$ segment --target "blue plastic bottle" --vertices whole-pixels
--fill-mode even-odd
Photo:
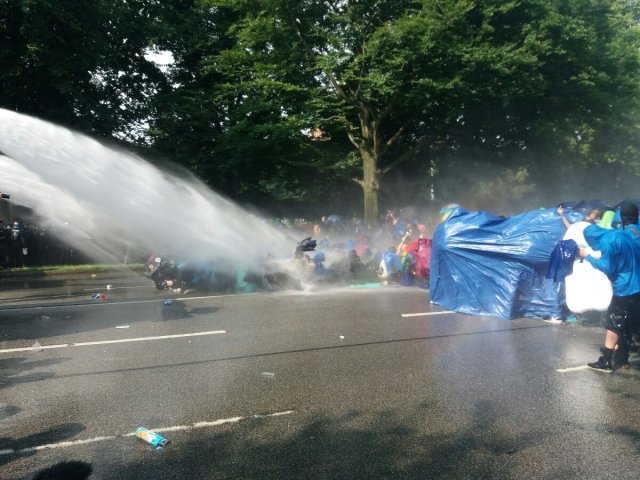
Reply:
[[[135,431],[135,435],[136,437],[145,441],[155,447],[163,447],[169,443],[169,442],[166,438],[159,434],[149,430],[147,428],[140,426]]]

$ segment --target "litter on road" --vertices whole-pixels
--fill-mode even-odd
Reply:
[[[157,448],[161,448],[167,445],[169,442],[165,437],[144,427],[140,426],[134,432],[136,437],[148,443]]]

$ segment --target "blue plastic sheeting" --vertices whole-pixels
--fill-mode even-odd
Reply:
[[[433,237],[431,262],[430,291],[432,302],[452,311],[469,314],[493,316],[505,319],[525,317],[561,318],[561,310],[564,303],[563,284],[556,284],[545,277],[550,256],[558,241],[562,239],[565,229],[555,209],[530,211],[508,218],[499,217],[487,212],[471,212],[458,208],[436,228]]]

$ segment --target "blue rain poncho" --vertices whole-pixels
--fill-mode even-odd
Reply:
[[[585,239],[591,248],[601,252],[601,258],[597,259],[591,256],[585,258],[592,266],[606,274],[609,279],[613,284],[613,295],[618,296],[627,296],[640,292],[640,249],[638,245],[640,238],[632,230],[640,231],[640,225],[627,225],[624,229],[606,230],[594,225],[587,227],[584,232]]]

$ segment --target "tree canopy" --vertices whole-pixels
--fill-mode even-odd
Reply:
[[[223,73],[229,81],[222,85],[250,115],[269,105],[272,118],[256,120],[261,126],[290,129],[287,138],[301,137],[305,126],[346,138],[352,144],[360,173],[355,179],[363,189],[365,216],[370,220],[377,214],[380,177],[401,162],[415,157],[437,169],[446,156],[481,155],[485,158],[500,158],[510,166],[535,168],[535,154],[548,154],[550,149],[563,156],[597,163],[624,152],[610,149],[601,139],[615,133],[620,141],[629,133],[627,126],[618,122],[622,112],[637,108],[638,32],[634,16],[625,3],[598,1],[493,0],[475,1],[445,0],[328,2],[267,0],[259,1],[214,1],[214,8],[234,10],[239,19],[229,32],[235,44],[209,60],[209,66]]]
[[[0,0],[0,106],[38,116],[102,136],[110,136],[117,132],[133,133],[133,126],[145,120],[149,113],[150,99],[164,79],[156,65],[145,58],[145,52],[152,46],[149,42],[154,19],[155,2],[151,0],[112,1],[108,0]]]
[[[88,1],[1,0],[0,105],[70,125],[100,135],[113,135],[135,143],[149,152],[187,166],[219,190],[237,200],[259,204],[326,202],[332,209],[349,199],[350,208],[360,203],[367,221],[376,218],[385,179],[394,169],[416,178],[415,202],[428,202],[432,191],[439,201],[467,198],[531,196],[536,191],[542,198],[554,189],[571,189],[571,193],[595,192],[606,177],[609,186],[622,188],[640,172],[638,157],[638,107],[640,76],[638,4],[619,0],[347,0],[333,3],[314,0],[186,0]],[[144,56],[151,48],[170,51],[175,61],[164,73]]]

